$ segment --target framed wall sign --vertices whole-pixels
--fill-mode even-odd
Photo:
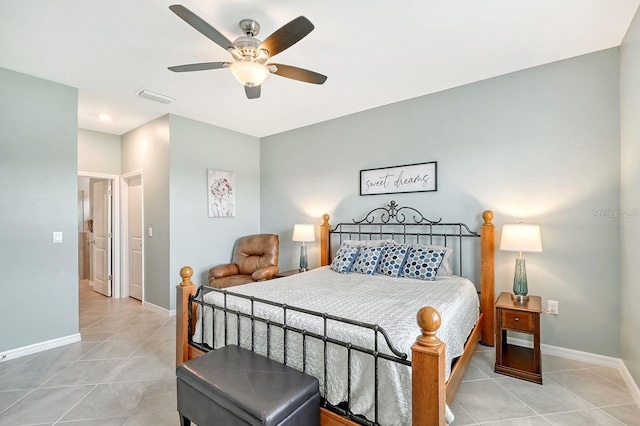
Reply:
[[[437,191],[437,161],[423,163],[381,168],[360,170],[360,195],[371,195],[401,193]]]
[[[208,168],[207,172],[208,202],[208,217],[212,218],[221,217],[235,217],[236,213],[236,197],[235,174],[234,172],[212,170]]]

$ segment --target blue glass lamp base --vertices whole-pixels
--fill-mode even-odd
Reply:
[[[307,251],[306,247],[304,244],[301,246],[300,257],[300,266],[299,271],[301,272],[305,272],[308,270],[308,266]]]
[[[513,290],[512,300],[522,303],[528,301],[529,297],[527,296],[528,290],[526,272],[525,259],[520,257],[516,258],[516,264],[514,277]]]

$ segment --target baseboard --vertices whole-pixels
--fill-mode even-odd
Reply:
[[[81,337],[80,332],[72,335],[67,336],[42,342],[18,348],[7,351],[0,354],[0,362],[6,361],[28,355],[63,346],[81,341]]]
[[[577,361],[585,362],[607,367],[619,369],[622,361],[618,358],[596,354],[556,346],[545,344],[541,344],[541,352],[548,355],[556,356]],[[533,342],[528,340],[511,337],[507,337],[508,344],[513,344],[517,346],[532,348],[533,346]]]
[[[625,364],[621,360],[621,365],[620,370],[623,377],[637,405],[640,407],[640,390],[627,368]]]
[[[546,344],[541,344],[541,353],[549,355],[556,356],[577,361],[585,362],[601,366],[618,369],[623,377],[637,405],[640,406],[640,390],[623,361],[619,358],[585,352],[572,349],[564,348]],[[533,348],[533,342],[528,340],[510,337],[508,337],[506,342],[519,346]]]
[[[171,310],[164,308],[148,302],[144,301],[142,304],[143,307],[161,315],[169,317],[175,317],[176,315],[176,311],[175,309]]]

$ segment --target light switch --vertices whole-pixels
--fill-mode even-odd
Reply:
[[[61,232],[53,232],[53,244],[59,244],[63,243],[63,233]]]
[[[151,237],[152,237],[152,229],[150,226],[148,229],[148,236]]]

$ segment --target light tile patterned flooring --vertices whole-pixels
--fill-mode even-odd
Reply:
[[[141,307],[140,302],[130,299],[109,299],[93,292],[86,282],[80,282],[80,323],[82,342],[0,363],[0,426],[41,425],[96,426],[179,425],[176,404],[174,361],[175,319],[164,317]],[[454,426],[484,424],[510,426],[565,425],[640,425],[640,411],[617,370],[551,356],[543,356],[544,386],[537,385],[493,373],[494,353],[493,348],[480,348],[474,356],[452,407],[456,417]]]

